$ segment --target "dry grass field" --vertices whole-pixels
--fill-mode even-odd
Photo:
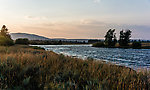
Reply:
[[[36,47],[22,46],[2,47],[1,45],[0,50],[0,89],[7,89],[28,90],[33,90],[46,89],[44,90],[51,89],[70,89],[74,90],[75,89],[80,90],[84,89],[85,90],[94,89],[92,90],[100,89],[98,90],[121,89],[128,89],[132,90],[137,89],[141,89],[146,90],[150,89],[150,75],[148,71],[140,71],[138,72],[126,67],[114,65],[99,61],[91,60],[83,60],[75,58],[68,57],[63,55],[59,55],[50,51],[46,51]]]

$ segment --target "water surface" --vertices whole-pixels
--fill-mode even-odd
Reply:
[[[91,58],[98,60],[103,60],[107,62],[111,62],[116,64],[125,66],[130,67],[135,69],[136,68],[150,68],[150,49],[127,49],[111,48],[99,48],[91,47],[91,45],[35,45],[33,46],[37,46],[45,48],[47,50],[49,50],[59,54],[62,54],[75,57],[82,58],[82,59]]]

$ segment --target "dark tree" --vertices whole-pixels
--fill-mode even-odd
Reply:
[[[120,46],[128,46],[128,45],[130,42],[131,35],[131,31],[129,30],[125,30],[127,31],[122,30],[121,32],[120,30],[120,37],[119,42]]]
[[[140,40],[138,41],[134,40],[132,43],[132,48],[136,49],[140,49],[142,46],[142,44]]]
[[[0,34],[5,37],[11,39],[11,36],[10,36],[7,28],[4,24],[1,29],[1,30]]]
[[[13,39],[12,41],[10,34],[9,36],[8,30],[5,25],[3,25],[0,31],[0,45],[7,46],[14,45]]]
[[[115,32],[113,39],[114,37],[112,44],[112,46],[115,46],[117,42],[117,39],[116,34]]]
[[[20,39],[16,39],[15,44],[19,44],[28,45],[29,44],[29,40],[26,38],[18,38]]]
[[[115,29],[112,30],[111,28],[110,31],[109,29],[105,36],[105,42],[106,46],[115,46],[115,45],[117,42],[116,33],[114,33],[115,31]]]

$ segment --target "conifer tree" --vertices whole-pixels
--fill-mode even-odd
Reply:
[[[128,43],[130,43],[131,34],[131,30],[125,30],[127,31],[122,30],[121,32],[120,30],[120,37],[119,42],[120,46],[128,46]]]
[[[115,29],[111,30],[113,29],[109,29],[105,36],[105,42],[106,46],[115,46],[115,45],[117,42],[116,33],[114,33],[115,31]]]
[[[0,45],[7,46],[15,44],[14,43],[12,39],[11,38],[10,33],[9,35],[8,30],[5,25],[3,25],[0,31]]]

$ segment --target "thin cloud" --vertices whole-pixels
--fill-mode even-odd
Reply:
[[[42,17],[38,16],[37,16],[25,16],[26,19],[35,20],[43,20],[48,18],[43,16]]]
[[[119,37],[119,34],[120,30],[124,29],[128,29],[132,30],[132,38],[141,39],[149,39],[150,37],[149,38],[150,27],[148,26],[130,25],[122,24],[110,23],[97,20],[83,19],[83,20],[68,22],[48,22],[35,24],[29,25],[22,27],[22,32],[28,32],[33,33],[35,32],[40,35],[41,34],[50,38],[62,37],[67,38],[79,38],[77,39],[86,38],[104,38],[104,36],[106,33],[110,28],[114,29],[114,28],[116,29],[117,37]]]
[[[98,3],[102,0],[94,0],[95,3]]]

